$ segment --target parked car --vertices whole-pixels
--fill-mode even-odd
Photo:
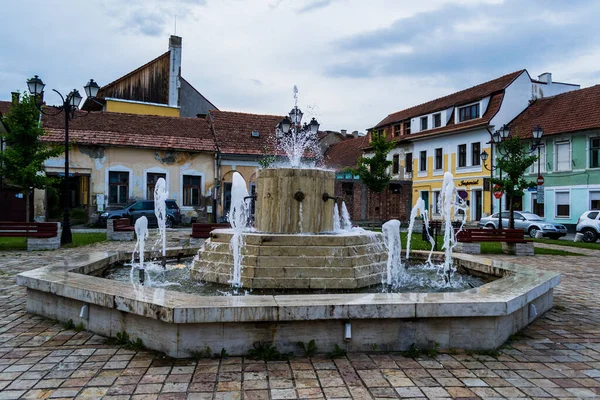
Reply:
[[[99,220],[100,224],[105,225],[108,219],[123,218],[129,218],[134,225],[135,221],[142,216],[146,216],[150,226],[157,226],[157,219],[154,212],[155,205],[153,200],[135,200],[122,208],[111,210],[101,214]],[[176,201],[172,199],[168,199],[166,202],[166,212],[167,218],[166,223],[166,227],[172,227],[177,224],[181,224],[181,213]]]
[[[592,243],[596,242],[600,235],[600,211],[596,210],[591,210],[585,212],[579,217],[576,228],[576,233],[582,233],[584,242]]]
[[[542,231],[544,237],[548,237],[552,239],[557,239],[567,235],[567,228],[563,225],[546,222],[545,219],[535,214],[527,212],[514,212],[515,228],[518,229],[523,229],[530,237],[535,238],[538,231]],[[485,228],[498,228],[499,218],[499,212],[487,217],[482,218],[477,226]],[[502,224],[503,228],[508,228],[509,224],[509,212],[502,212]]]

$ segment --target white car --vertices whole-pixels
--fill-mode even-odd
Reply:
[[[591,210],[583,213],[578,220],[576,228],[576,233],[583,233],[583,241],[589,243],[595,243],[600,236],[600,210]]]
[[[567,235],[567,229],[564,225],[547,222],[545,219],[535,214],[527,212],[514,211],[515,228],[524,230],[526,234],[529,234],[531,238],[535,238],[538,232],[542,232],[543,237],[547,237],[551,239],[559,239],[559,238]],[[487,228],[496,229],[499,225],[499,217],[500,213],[496,213],[491,216],[481,218],[479,222],[478,226],[482,228]],[[502,225],[505,229],[509,227],[509,212],[502,212]]]

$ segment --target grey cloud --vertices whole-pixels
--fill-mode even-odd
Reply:
[[[329,6],[332,2],[333,4],[334,0],[319,0],[308,4],[298,10],[298,13],[305,13],[317,10]]]
[[[547,11],[556,18],[560,18],[561,11],[553,8],[557,2],[531,2],[527,6],[513,1],[506,4],[481,6],[475,8],[453,5],[434,11],[420,13],[408,18],[399,19],[386,28],[352,36],[335,43],[334,47],[345,52],[346,61],[331,63],[325,67],[325,74],[331,77],[343,77],[364,78],[376,76],[426,76],[430,74],[460,74],[471,71],[487,71],[495,73],[506,73],[555,58],[567,56],[575,48],[574,43],[579,48],[591,45],[595,34],[593,21],[599,16],[596,8],[588,7],[589,3],[577,3],[577,21],[565,21],[561,23],[538,21],[535,26],[523,17],[539,16],[542,10]],[[493,28],[502,27],[499,34],[497,30],[465,32],[455,28],[458,23],[467,24],[479,18],[490,18],[494,24]],[[403,45],[411,48],[411,52],[401,53],[395,52],[393,46]]]

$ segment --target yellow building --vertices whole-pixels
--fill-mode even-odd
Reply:
[[[379,134],[396,143],[395,148],[387,155],[392,162],[391,174],[393,179],[411,179],[413,186],[412,205],[419,197],[424,200],[430,214],[435,218],[440,215],[437,203],[445,171],[451,172],[460,195],[466,199],[470,208],[464,218],[473,221],[498,210],[497,200],[493,199],[489,181],[490,176],[489,165],[481,162],[481,152],[491,153],[489,143],[490,133],[511,121],[527,107],[532,98],[573,90],[576,86],[554,82],[545,73],[537,80],[532,80],[526,70],[520,70],[456,93],[391,114],[370,130],[370,135]]]

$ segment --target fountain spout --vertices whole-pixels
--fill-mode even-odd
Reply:
[[[331,196],[326,192],[324,192],[322,196],[323,201],[326,202],[331,199],[332,199],[336,202],[339,200],[341,200],[341,197],[337,196]]]

